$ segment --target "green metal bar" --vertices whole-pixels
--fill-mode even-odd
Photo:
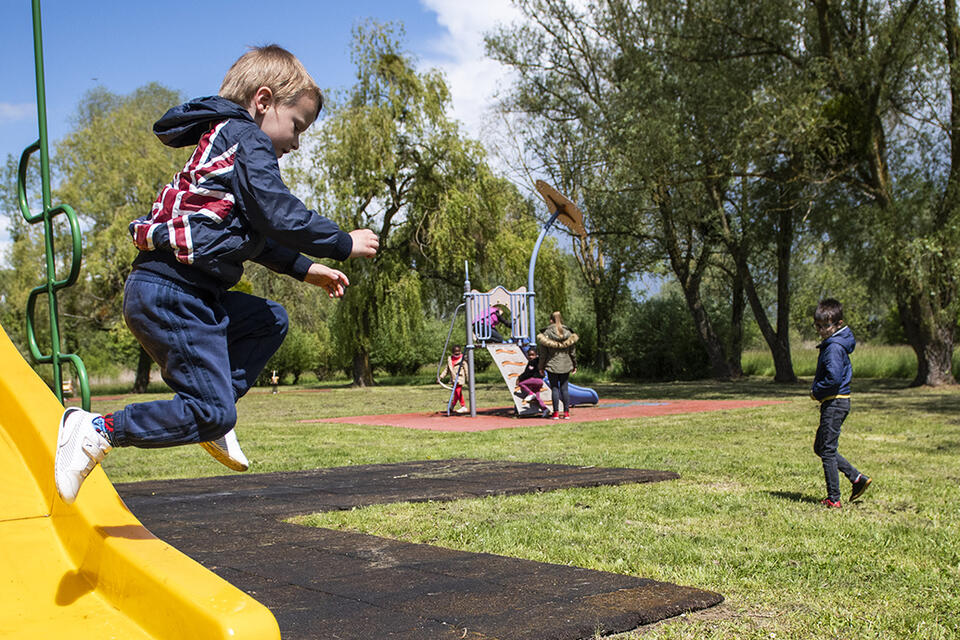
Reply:
[[[82,238],[78,219],[73,209],[68,205],[52,206],[49,153],[48,146],[40,5],[39,0],[32,0],[39,139],[23,151],[18,168],[17,194],[20,211],[27,222],[32,224],[43,223],[46,260],[46,273],[45,282],[32,290],[28,298],[26,313],[26,326],[28,343],[31,354],[38,363],[53,364],[54,391],[58,399],[63,403],[63,386],[62,365],[68,361],[76,371],[84,409],[89,410],[90,406],[88,377],[84,364],[77,355],[60,353],[61,341],[58,307],[56,292],[75,283],[79,275],[82,258]],[[57,280],[53,227],[53,218],[60,214],[66,215],[70,226],[72,245],[71,270],[65,279]],[[40,154],[40,167],[42,194],[42,211],[36,214],[30,212],[27,194],[27,169],[30,157],[38,150]],[[35,310],[37,297],[45,294],[47,299],[50,330],[51,354],[43,354],[37,342],[35,328]]]

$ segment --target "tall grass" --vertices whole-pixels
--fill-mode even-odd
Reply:
[[[911,380],[917,375],[917,361],[914,351],[907,345],[873,345],[866,343],[860,343],[851,356],[854,379],[862,378],[885,379],[904,379]],[[757,349],[745,351],[742,358],[742,366],[745,375],[770,378],[775,374],[772,357],[769,351]],[[812,378],[815,372],[819,351],[812,344],[791,349],[791,357],[796,375],[800,377]],[[960,354],[953,354],[953,372],[955,377],[960,375]]]

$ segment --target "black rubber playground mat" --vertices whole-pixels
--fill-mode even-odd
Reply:
[[[575,640],[624,631],[683,613],[713,606],[724,600],[718,593],[630,576],[390,540],[369,535],[291,525],[281,520],[297,515],[387,502],[459,499],[577,487],[663,481],[679,477],[672,472],[475,460],[443,460],[321,469],[299,472],[223,476],[211,478],[118,484],[117,488],[127,505],[151,531],[264,603],[276,616],[284,639],[359,639]]]

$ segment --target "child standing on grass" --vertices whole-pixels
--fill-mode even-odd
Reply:
[[[838,471],[843,473],[852,483],[851,502],[862,496],[870,484],[872,479],[861,473],[838,452],[838,443],[842,424],[850,410],[850,385],[852,377],[852,366],[848,355],[853,352],[856,343],[851,329],[844,324],[842,304],[833,298],[821,300],[814,313],[814,325],[822,340],[816,347],[820,350],[811,396],[820,402],[820,421],[814,444],[814,451],[822,460],[827,489],[827,497],[820,503],[828,507],[841,508]]]
[[[149,355],[159,364],[162,377],[175,393],[174,399],[132,404],[105,416],[73,408],[65,410],[59,425],[54,482],[63,501],[73,503],[84,479],[114,446],[153,448],[199,443],[219,461],[235,470],[245,470],[248,464],[233,431],[237,419],[236,402],[247,392],[284,338],[289,322],[284,308],[275,302],[229,289],[241,279],[244,261],[253,260],[275,271],[325,289],[330,297],[341,297],[349,283],[345,274],[303,256],[340,259],[375,256],[380,241],[366,228],[346,233],[330,220],[308,209],[285,186],[277,160],[299,146],[300,135],[315,121],[322,106],[322,92],[295,56],[276,44],[249,50],[227,72],[218,96],[197,99],[169,110],[153,127],[162,142],[172,147],[197,146],[185,167],[161,191],[149,214],[130,223],[130,233],[139,252],[125,285],[123,312],[128,327]]]

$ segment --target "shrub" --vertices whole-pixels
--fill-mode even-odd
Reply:
[[[710,371],[709,358],[699,339],[683,298],[679,293],[670,292],[648,300],[626,305],[626,319],[614,337],[615,354],[622,360],[623,372],[628,377],[644,379],[692,379],[709,376]]]
[[[281,380],[288,375],[292,375],[294,385],[298,382],[301,374],[307,371],[312,371],[318,368],[322,346],[320,339],[316,335],[295,327],[291,327],[282,345],[270,359],[258,379],[259,384],[269,384],[270,378],[274,369]]]

